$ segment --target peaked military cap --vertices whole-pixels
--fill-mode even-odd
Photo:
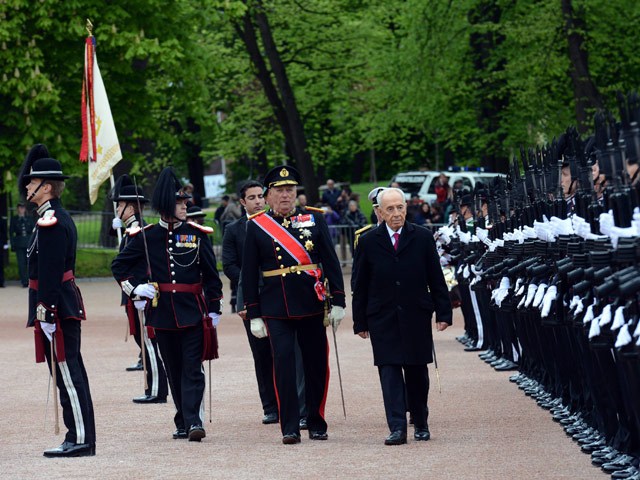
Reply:
[[[382,191],[386,190],[386,187],[376,187],[370,191],[367,197],[369,201],[371,201],[373,206],[376,207],[379,205],[378,200],[378,196]]]
[[[285,185],[296,185],[300,184],[300,174],[296,169],[288,165],[280,165],[271,169],[266,175],[264,180],[264,184],[267,189],[274,187]]]

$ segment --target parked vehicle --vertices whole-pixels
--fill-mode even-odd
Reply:
[[[480,171],[462,170],[452,170],[450,171],[410,171],[398,173],[392,178],[391,182],[397,182],[405,193],[405,197],[409,200],[413,194],[418,194],[421,199],[430,203],[436,200],[436,193],[435,189],[437,180],[441,173],[445,173],[448,177],[448,184],[453,188],[456,181],[462,180],[462,189],[473,191],[477,182],[481,182],[486,185],[491,182],[493,178],[500,176],[505,177],[504,174]]]

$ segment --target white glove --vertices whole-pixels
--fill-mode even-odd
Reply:
[[[145,309],[147,301],[145,300],[136,300],[133,302],[135,307],[137,310],[141,310]]]
[[[49,340],[50,341],[52,340],[52,336],[56,330],[56,325],[55,323],[51,323],[41,322],[41,327],[43,331]]]
[[[535,308],[539,308],[544,296],[547,286],[546,284],[542,283],[537,287],[536,294],[535,294],[532,305]]]
[[[632,339],[631,335],[629,333],[628,325],[624,324],[620,330],[615,343],[615,348],[621,348],[630,343],[631,343]]]
[[[9,248],[9,244],[4,244],[3,248],[4,250],[8,250]]]
[[[553,303],[556,299],[557,295],[557,288],[555,285],[551,285],[547,290],[545,294],[542,302],[541,313],[541,317],[546,318],[549,314]]]
[[[337,330],[342,320],[345,316],[345,311],[343,307],[337,306],[332,306],[331,310],[329,314],[329,320],[334,330]]]
[[[526,300],[524,304],[524,305],[527,309],[531,304],[535,296],[538,286],[534,284],[530,284],[527,289]]]
[[[268,335],[266,327],[264,321],[260,318],[250,319],[250,329],[252,334],[257,338],[264,338]]]
[[[624,307],[620,305],[615,311],[614,317],[614,321],[611,327],[611,330],[616,330],[623,326],[625,323],[624,311]]]
[[[213,326],[216,328],[220,321],[220,315],[216,313],[210,313],[207,315],[211,318]]]
[[[609,324],[611,321],[612,316],[611,311],[611,306],[612,305],[608,304],[603,308],[603,310],[600,316],[599,325],[602,326]]]
[[[112,221],[112,228],[115,230],[119,228],[122,228],[123,226],[122,220],[118,217],[114,217]]]
[[[131,293],[140,297],[154,298],[156,293],[155,287],[151,284],[147,283],[145,284],[141,284],[136,287]]]

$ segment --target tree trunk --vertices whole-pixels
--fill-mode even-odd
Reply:
[[[480,86],[479,92],[480,106],[478,113],[478,124],[489,140],[481,158],[481,165],[493,171],[507,171],[508,157],[503,153],[504,133],[500,133],[501,113],[508,105],[508,99],[504,94],[499,96],[500,91],[504,85],[504,80],[494,80],[500,76],[490,74],[504,69],[505,61],[501,58],[494,58],[497,48],[504,40],[504,35],[482,28],[482,24],[498,24],[502,13],[499,5],[492,1],[484,1],[476,5],[473,10],[469,12],[469,21],[471,25],[480,25],[479,32],[471,32],[470,39],[471,54],[477,76],[475,80]]]
[[[260,32],[266,56],[276,81],[280,98],[284,107],[286,123],[291,136],[290,147],[294,156],[296,165],[301,175],[306,194],[310,204],[316,204],[319,198],[318,191],[318,183],[308,148],[303,125],[292,88],[289,82],[286,70],[274,41],[267,17],[262,8],[262,4],[259,0],[254,14],[254,18]]]
[[[568,44],[568,53],[571,64],[570,75],[573,84],[577,126],[580,133],[585,133],[591,129],[592,110],[603,107],[603,101],[590,75],[588,63],[588,53],[584,45],[584,38],[583,33],[586,29],[586,25],[582,11],[574,12],[572,0],[561,0],[561,6],[565,24],[564,26]]]

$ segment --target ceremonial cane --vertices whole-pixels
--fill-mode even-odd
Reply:
[[[332,325],[331,327],[333,335],[334,348],[336,357],[336,362],[338,371],[339,385],[340,389],[343,412],[344,417],[346,420],[346,408],[345,404],[343,386],[341,372],[338,350],[336,335],[336,330]],[[329,286],[329,280],[325,278],[325,294],[327,298],[325,304],[327,315],[329,311],[329,300],[331,297]]]
[[[209,420],[211,424],[212,422],[212,388],[211,381],[212,383],[211,376],[211,360],[208,360],[209,380]]]
[[[146,330],[144,318],[144,308],[138,309],[139,315],[140,330],[141,344],[141,354],[143,366],[144,384],[145,392],[148,388],[147,372],[146,357],[145,340],[146,334]]]
[[[439,373],[437,360],[435,348],[435,343],[432,339],[432,350],[436,375],[439,393],[441,394],[441,388],[440,377]]]
[[[54,415],[55,420],[54,431],[55,435],[59,434],[60,429],[59,428],[58,400],[57,393],[57,381],[56,362],[55,349],[54,345],[55,341],[55,331],[52,335],[50,344],[51,352],[51,367],[53,383],[53,393]]]

